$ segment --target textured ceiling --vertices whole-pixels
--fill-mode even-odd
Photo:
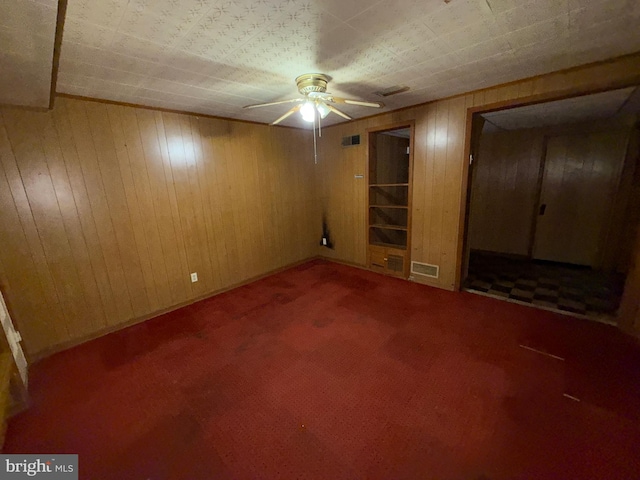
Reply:
[[[6,104],[44,108],[49,108],[58,0],[0,0],[0,104]]]
[[[285,105],[243,111],[242,105],[297,97],[294,77],[307,72],[325,73],[333,77],[327,91],[345,97],[384,101],[389,110],[633,52],[640,50],[640,2],[636,0],[535,0],[529,3],[512,0],[381,0],[68,0],[58,81],[59,92],[269,123],[289,109]],[[382,99],[373,93],[395,85],[408,85],[410,91]],[[365,107],[345,106],[344,110],[355,118],[379,112]],[[297,126],[304,126],[297,114],[282,123]],[[341,118],[331,113],[324,124],[343,122]]]
[[[380,132],[380,134],[403,138],[410,139],[410,129],[408,128],[404,128],[400,129]]]
[[[618,90],[532,105],[482,114],[486,121],[483,131],[514,130],[574,123],[610,118],[620,114],[629,114],[640,113],[640,102],[633,103],[629,101],[636,96],[639,89],[634,87]]]

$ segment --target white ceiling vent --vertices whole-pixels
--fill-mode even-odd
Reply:
[[[433,278],[438,278],[439,274],[439,266],[423,263],[413,261],[411,264],[411,273],[425,276]]]
[[[411,87],[399,85],[395,85],[386,89],[374,92],[374,94],[379,96],[384,97],[390,96],[405,92],[411,89],[409,88]]]

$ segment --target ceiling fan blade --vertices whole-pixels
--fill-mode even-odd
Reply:
[[[332,96],[331,99],[336,103],[346,104],[378,108],[384,107],[384,103],[380,102],[369,102],[357,100],[341,98]]]
[[[297,105],[293,107],[283,115],[273,122],[272,121],[271,125],[276,125],[294,113],[300,110],[302,106],[303,105]]]
[[[339,115],[348,120],[349,120],[353,119],[351,117],[332,106],[328,104],[327,103],[327,107],[333,112]]]
[[[248,105],[242,108],[249,109],[253,108],[262,107],[276,105],[290,103],[296,103],[303,102],[305,98],[298,98],[294,99],[291,99],[280,101]]]
[[[341,97],[337,97],[329,93],[321,92],[313,92],[309,94],[309,97],[320,97],[325,101],[334,103],[347,104],[377,108],[384,107],[384,103],[380,102],[372,102],[350,99],[346,99]]]

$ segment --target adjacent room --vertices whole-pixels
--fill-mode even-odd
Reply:
[[[481,131],[472,136],[476,142],[470,176],[467,271],[465,286],[468,290],[496,297],[615,324],[626,276],[632,263],[633,234],[640,210],[640,199],[637,188],[640,135],[637,118],[640,108],[640,89],[633,87],[480,114],[473,126]]]
[[[640,9],[639,2],[578,0],[389,0],[338,2],[334,0],[17,0],[0,4],[0,318],[4,334],[0,336],[0,477],[54,473],[68,479],[384,479],[632,479],[640,476]]]

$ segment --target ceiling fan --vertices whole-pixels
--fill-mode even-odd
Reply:
[[[351,117],[333,106],[333,104],[342,104],[363,106],[367,107],[380,108],[385,105],[381,102],[369,102],[338,97],[326,92],[327,85],[330,79],[326,74],[311,73],[298,76],[295,80],[299,93],[303,95],[303,98],[298,98],[258,104],[248,105],[244,107],[248,109],[282,104],[295,103],[297,104],[283,115],[270,124],[276,125],[293,114],[299,111],[303,119],[308,122],[315,122],[319,115],[318,121],[325,118],[328,114],[332,112],[339,115],[350,121]]]

